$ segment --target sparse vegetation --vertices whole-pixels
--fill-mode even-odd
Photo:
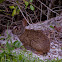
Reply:
[[[0,35],[1,37],[1,33],[6,29],[7,29],[7,26],[8,24],[8,28],[12,28],[13,29],[16,25],[17,27],[17,22],[18,22],[24,18],[25,19],[27,20],[25,21],[29,21],[26,23],[30,24],[28,23],[35,23],[40,21],[44,21],[49,19],[53,17],[57,17],[55,16],[60,15],[62,14],[62,5],[61,0],[50,0],[52,1],[48,0],[40,0],[42,1],[38,0],[17,0],[19,1],[15,0],[11,1],[13,0],[0,0]],[[17,40],[13,43],[12,44],[12,39],[9,39],[11,38],[9,34],[8,37],[8,38],[4,39],[8,42],[5,43],[7,44],[1,44],[0,47],[0,62],[62,62],[62,59],[58,59],[58,57],[55,61],[55,59],[51,60],[46,59],[45,61],[40,59],[36,57],[33,57],[32,52],[30,54],[29,51],[28,51],[20,44],[22,43]],[[15,49],[20,48],[20,47],[24,48],[20,50],[21,51],[16,52]],[[51,25],[50,27],[54,29],[54,26]],[[0,40],[1,40],[5,38],[1,38]],[[9,44],[8,40],[10,40],[10,42]],[[19,24],[18,26],[20,26]],[[61,48],[62,50],[62,47]]]
[[[17,39],[17,42],[16,40],[13,44],[11,40],[10,45],[7,41],[6,44],[7,45],[1,45],[0,50],[1,51],[0,54],[0,62],[62,62],[62,58],[60,61],[57,57],[57,60],[53,59],[54,60],[48,60],[48,59],[44,61],[40,59],[37,57],[33,57],[32,52],[30,54],[29,51],[28,51],[21,45],[21,41],[20,43]],[[19,48],[22,47],[23,49],[17,52],[16,53],[15,49]],[[3,47],[3,48],[2,49],[2,47]]]

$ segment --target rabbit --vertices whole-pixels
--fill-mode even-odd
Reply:
[[[25,28],[22,30],[22,29],[15,29],[15,30],[13,30],[13,33],[17,33],[18,34],[20,32],[22,33],[19,36],[20,41],[22,42],[25,48],[29,49],[28,48],[30,48],[33,49],[35,51],[35,53],[37,53],[37,54],[44,54],[47,53],[50,50],[50,41],[49,38],[43,32],[42,30],[26,29]],[[23,26],[24,22],[22,23]],[[23,27],[20,27],[23,28]],[[20,30],[18,31],[18,30]],[[25,26],[24,26],[25,27]],[[14,32],[15,31],[15,32]]]

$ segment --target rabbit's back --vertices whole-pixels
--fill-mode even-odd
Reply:
[[[49,51],[50,47],[50,42],[47,36],[40,30],[32,30],[26,29],[24,33],[19,37],[22,42],[24,45],[25,46],[29,46],[37,51],[42,51],[43,53],[47,53]]]

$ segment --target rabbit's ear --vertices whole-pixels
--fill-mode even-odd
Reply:
[[[27,21],[23,18],[22,22],[23,26],[23,27],[27,26]]]

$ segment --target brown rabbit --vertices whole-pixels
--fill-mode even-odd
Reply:
[[[21,34],[19,37],[20,40],[23,43],[24,47],[28,48],[29,47],[33,49],[36,51],[36,53],[39,53],[39,54],[44,54],[44,53],[47,53],[50,50],[50,42],[47,36],[43,33],[43,31],[40,30],[33,30],[32,28],[30,31],[29,29],[25,29],[25,31],[23,29],[24,33]],[[17,33],[17,31],[13,30],[13,33],[15,33],[16,32]],[[20,32],[23,32],[20,30]],[[15,32],[14,32],[15,31]],[[19,31],[18,32],[19,32]]]

